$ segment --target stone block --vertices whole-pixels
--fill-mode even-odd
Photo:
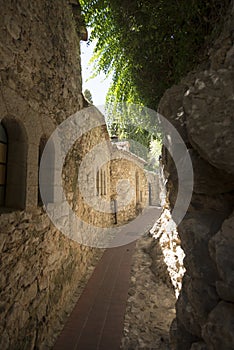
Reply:
[[[230,285],[234,285],[234,263],[233,259],[234,243],[234,213],[232,213],[230,217],[224,221],[220,231],[212,238],[209,244],[212,257],[216,263],[219,275],[221,280]]]
[[[202,341],[194,343],[193,343],[190,349],[191,350],[208,350],[208,348],[206,344]]]
[[[201,326],[206,322],[209,313],[217,304],[219,300],[219,296],[217,295],[215,286],[209,285],[204,279],[200,279],[188,278],[187,287],[186,285],[187,296],[189,301],[193,307],[196,318]]]
[[[188,350],[193,342],[194,342],[200,339],[196,337],[196,336],[188,332],[187,328],[185,328],[183,324],[177,319],[174,319],[171,325],[170,330],[170,348],[173,350]]]
[[[233,326],[234,322],[234,304],[222,301],[209,313],[208,319],[206,323],[202,328],[202,335],[207,345],[208,349],[233,350],[234,338]]]
[[[234,303],[234,284],[229,284],[222,281],[216,281],[216,290],[219,297],[225,301]]]
[[[183,99],[183,105],[186,115],[186,125],[189,139],[191,143],[201,156],[214,166],[225,171],[230,174],[234,174],[234,161],[230,159],[229,155],[234,153],[233,136],[234,138],[234,123],[233,114],[234,102],[231,97],[234,93],[234,70],[220,69],[216,71],[211,70],[202,72],[196,75],[196,79],[191,83],[189,88]]]
[[[201,336],[201,328],[198,321],[196,313],[194,309],[194,308],[190,302],[186,293],[186,292],[182,286],[182,290],[178,298],[176,305],[176,309],[177,317],[179,321],[188,332],[194,336],[200,338]]]

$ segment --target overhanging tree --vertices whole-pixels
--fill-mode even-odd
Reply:
[[[96,74],[103,70],[106,74],[113,73],[113,82],[107,97],[107,103],[112,106],[119,102],[136,103],[155,109],[164,91],[173,84],[177,82],[190,70],[204,58],[204,44],[210,37],[213,29],[217,27],[217,23],[229,4],[230,0],[176,0],[159,0],[81,0],[82,9],[87,23],[92,28],[91,41],[97,38],[97,42],[93,59],[96,69]],[[119,122],[118,128],[122,134],[126,135],[126,121],[123,117]],[[144,137],[147,143],[151,137],[145,133]],[[110,112],[110,121],[116,117]],[[140,125],[139,132],[134,135],[140,135]]]

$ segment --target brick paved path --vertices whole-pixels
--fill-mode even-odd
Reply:
[[[135,248],[135,241],[126,245],[114,248],[110,248],[106,250],[94,271],[87,285],[77,303],[54,347],[54,350],[112,350],[119,349],[123,331],[123,324],[126,306],[131,268],[132,255]],[[134,220],[130,228],[131,235],[135,232],[146,232],[152,225],[160,214],[160,210],[154,207],[148,210],[140,216],[140,220]]]

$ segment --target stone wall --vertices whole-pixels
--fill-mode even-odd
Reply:
[[[177,316],[171,327],[172,349],[184,350],[205,349],[213,350],[217,349],[230,350],[234,347],[233,329],[234,315],[233,282],[233,261],[234,233],[233,217],[234,189],[234,165],[233,161],[234,147],[234,118],[233,114],[234,104],[233,98],[234,90],[234,5],[232,1],[221,33],[209,53],[209,60],[182,80],[179,84],[166,91],[159,105],[159,112],[169,120],[178,130],[186,143],[192,160],[194,173],[194,186],[192,199],[187,214],[178,228],[181,244],[185,254],[184,264],[186,271],[183,280],[182,289],[176,305]],[[170,206],[174,207],[177,191],[177,175],[174,163],[165,149],[163,156],[163,162],[168,178],[167,187]]]
[[[62,234],[56,229],[42,209],[38,208],[33,211],[23,212],[14,212],[0,215],[1,225],[0,245],[1,251],[1,264],[0,273],[1,297],[0,308],[1,312],[0,339],[0,349],[14,349],[51,348],[70,310],[70,305],[78,287],[85,283],[102,251],[79,245]]]
[[[1,118],[6,114],[20,118],[19,114],[24,116],[32,126],[39,124],[43,128],[43,120],[47,120],[49,116],[58,123],[77,111],[83,106],[83,99],[81,95],[80,52],[79,37],[77,33],[77,24],[74,19],[73,8],[75,1],[63,0],[56,2],[43,0],[39,2],[25,0],[18,2],[0,0],[2,19],[0,26],[1,38],[1,54],[0,58],[1,78]],[[38,128],[34,127],[36,134],[40,135]],[[39,121],[34,125],[34,119]],[[48,130],[44,125],[44,131]]]
[[[110,166],[108,165],[111,153],[111,146],[104,118],[94,107],[89,107],[90,118],[90,130],[82,135],[76,142],[67,155],[63,170],[64,186],[66,190],[66,196],[73,209],[81,220],[88,224],[100,227],[107,227],[113,225],[113,216],[110,210],[111,185],[110,184]],[[100,116],[102,125],[96,127],[92,127],[92,118],[96,119]],[[106,211],[101,206],[100,199],[104,199],[108,204]],[[101,153],[98,147],[103,148]],[[105,191],[104,188],[104,176],[105,178]]]
[[[73,17],[71,4],[65,0],[60,1],[59,4],[45,0],[40,2],[23,0],[19,4],[14,1],[0,1],[0,9],[2,16],[0,27],[1,48],[0,59],[1,78],[0,111],[0,117],[9,135],[13,126],[8,122],[12,120],[18,124],[25,136],[22,142],[27,143],[27,170],[26,207],[33,207],[37,204],[38,154],[40,141],[42,137],[48,138],[57,124],[83,107],[83,98],[81,94],[80,52],[79,39],[76,29],[76,24]]]
[[[8,152],[5,207],[1,207],[1,231],[0,236],[1,260],[0,273],[1,279],[0,298],[1,302],[0,343],[1,349],[26,349],[50,347],[70,307],[74,293],[90,274],[90,270],[103,251],[83,246],[67,238],[55,228],[42,208],[38,188],[38,180],[39,160],[45,143],[58,124],[77,111],[81,110],[84,106],[81,90],[81,80],[79,30],[78,17],[73,14],[79,7],[78,3],[63,0],[55,2],[49,0],[16,2],[12,1],[0,1],[0,11],[2,15],[0,26],[0,40],[1,44],[0,61],[1,78],[0,97],[0,118],[8,137]],[[97,134],[94,143],[101,135]]]

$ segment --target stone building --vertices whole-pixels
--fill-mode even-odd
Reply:
[[[147,162],[143,159],[130,152],[129,149],[122,149],[123,142],[111,143],[106,128],[104,118],[94,107],[89,107],[96,120],[98,114],[103,120],[103,124],[102,128],[92,129],[92,131],[83,136],[73,150],[70,157],[70,162],[74,163],[74,159],[78,157],[80,159],[75,167],[67,166],[67,173],[64,177],[70,182],[68,191],[69,197],[74,202],[72,206],[79,216],[87,223],[92,223],[100,227],[112,227],[121,225],[135,218],[149,203],[148,175],[144,168]],[[80,177],[79,186],[73,186],[72,182],[78,172]],[[88,149],[87,144],[91,140],[98,140],[99,144],[94,147],[94,143]],[[74,173],[71,177],[71,168],[73,169]],[[94,136],[97,131],[100,137]],[[101,138],[105,135],[104,139]]]
[[[148,204],[148,181],[144,167],[147,163],[145,160],[130,152],[129,147],[126,147],[126,142],[118,142],[112,144],[112,159],[110,164],[111,176],[111,199],[117,211],[115,218],[117,224],[129,221],[138,215]]]

